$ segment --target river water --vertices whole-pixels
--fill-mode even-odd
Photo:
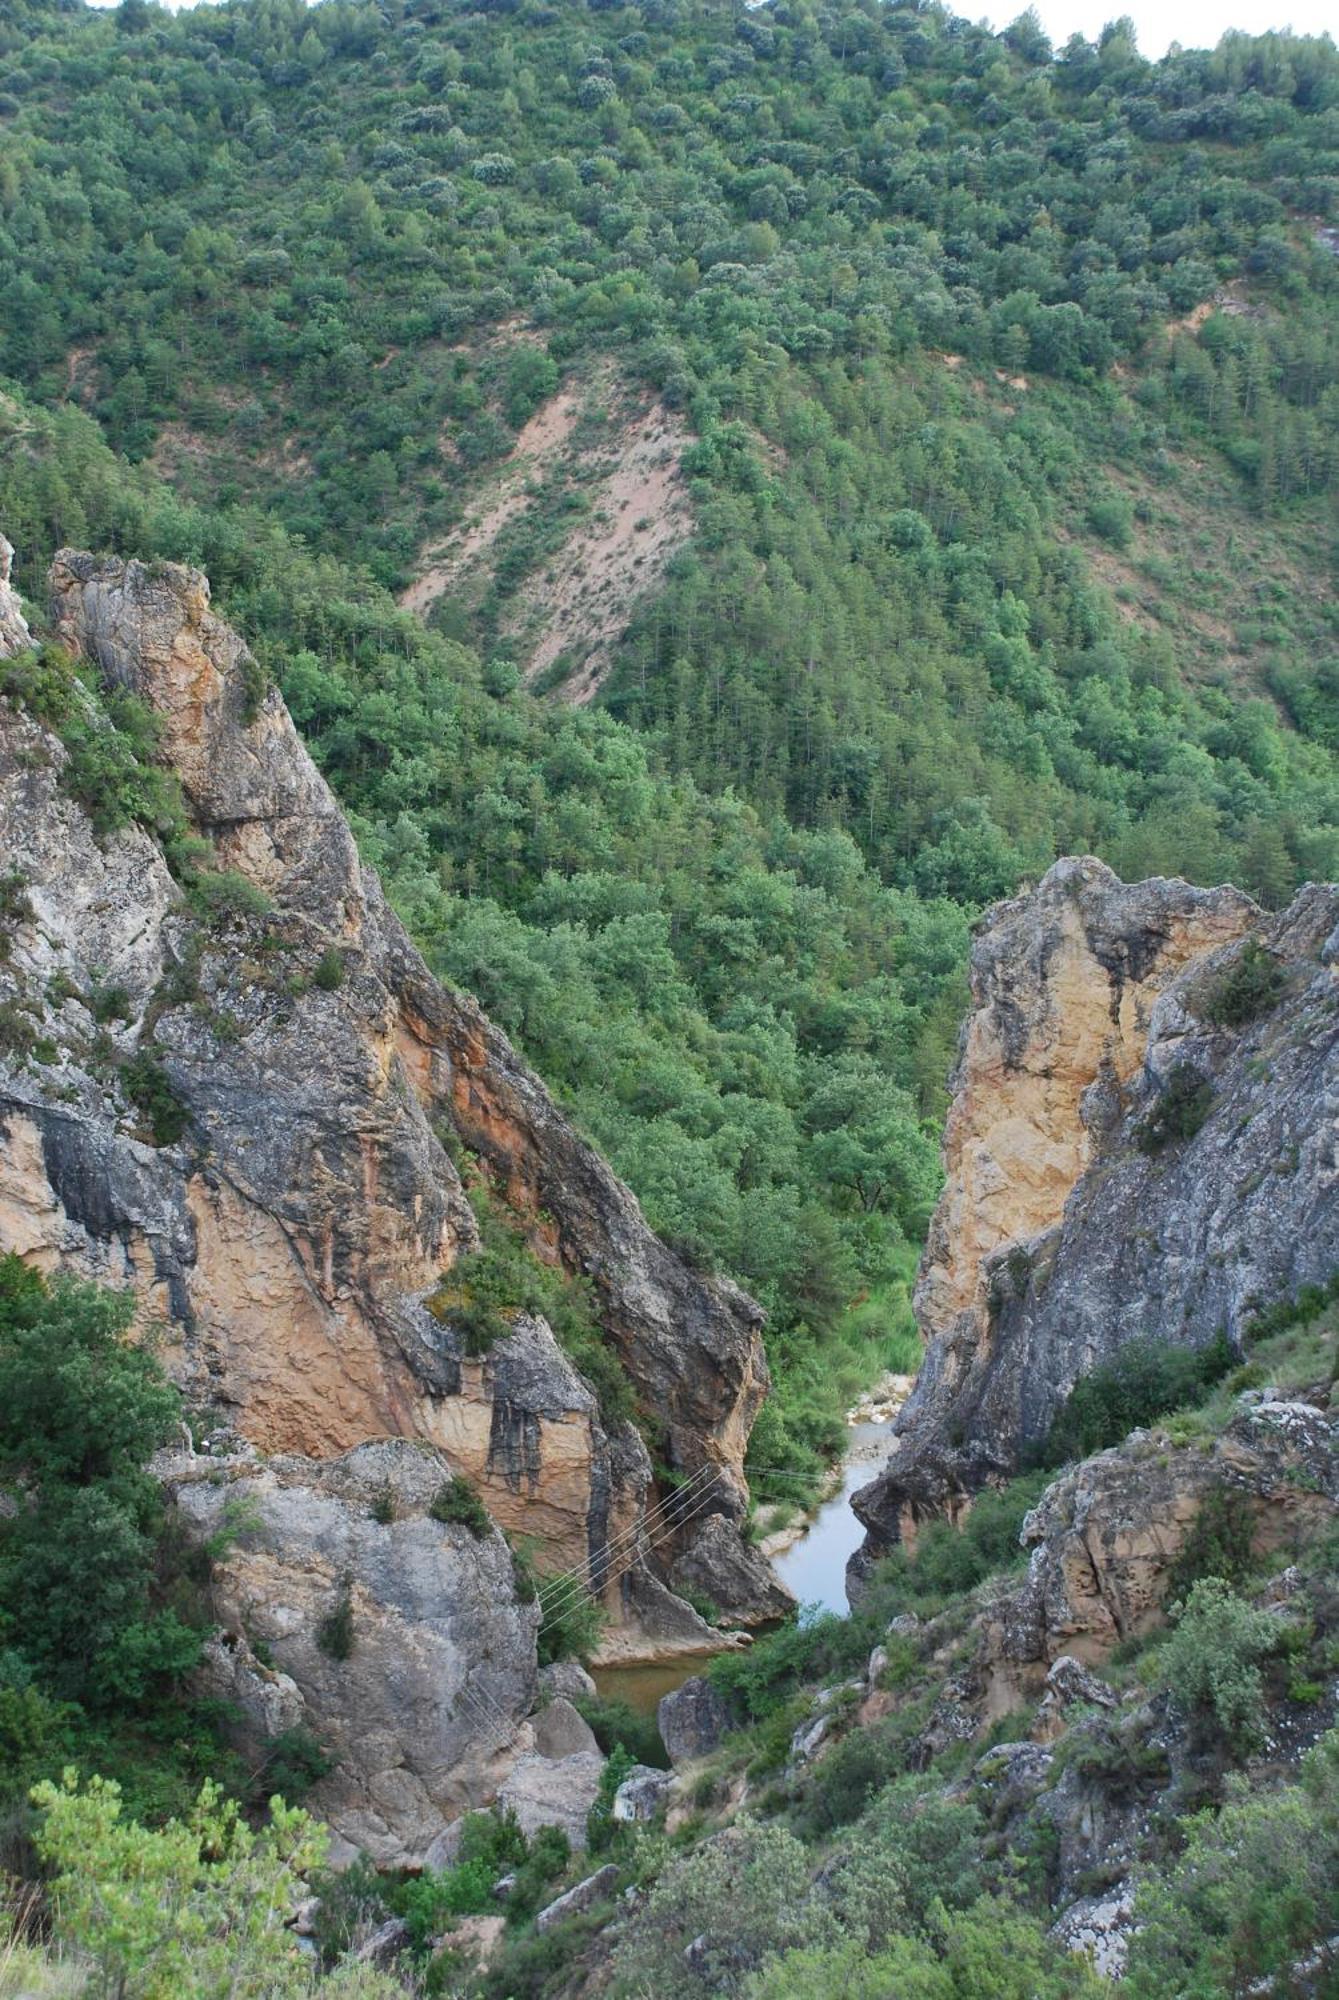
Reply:
[[[774,1570],[801,1606],[814,1606],[844,1616],[849,1608],[845,1592],[845,1565],[862,1541],[865,1530],[850,1506],[852,1495],[876,1476],[892,1448],[895,1413],[910,1386],[910,1378],[892,1378],[897,1387],[884,1384],[884,1401],[861,1407],[848,1422],[848,1441],[841,1484],[818,1509],[799,1535],[771,1559]],[[655,1709],[661,1697],[704,1668],[706,1657],[698,1655],[636,1665],[596,1667],[593,1671],[599,1693],[606,1699],[625,1701],[644,1713]],[[877,1413],[877,1421],[863,1421],[866,1406]]]

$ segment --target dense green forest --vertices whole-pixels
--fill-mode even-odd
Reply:
[[[666,1233],[764,1298],[781,1395],[760,1426],[756,1462],[812,1471],[836,1442],[840,1403],[881,1363],[909,1355],[906,1280],[936,1187],[935,1144],[972,914],[1066,849],[1096,849],[1123,871],[1237,879],[1272,903],[1339,860],[1339,644],[1327,591],[1339,464],[1339,262],[1320,230],[1339,192],[1339,54],[1283,34],[1145,63],[1124,23],[1054,54],[1028,15],[999,37],[932,6],[442,5],[245,0],[174,16],[132,0],[105,14],[55,0],[16,0],[0,25],[0,371],[0,513],[31,595],[61,541],[197,560],[275,678],[437,971],[474,991],[564,1096]],[[620,382],[681,414],[695,532],[621,644],[600,706],[575,712],[523,685],[504,613],[582,492],[560,473],[516,529],[482,603],[439,602],[425,631],[393,599],[556,389],[614,361]]]

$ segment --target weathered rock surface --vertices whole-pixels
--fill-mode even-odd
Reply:
[[[592,1875],[584,1879],[540,1911],[535,1919],[536,1929],[542,1933],[571,1916],[581,1912],[615,1893],[620,1877],[620,1871],[615,1864],[607,1864]]]
[[[677,1764],[709,1755],[717,1748],[734,1720],[725,1698],[703,1676],[692,1676],[662,1698],[658,1706],[657,1717],[661,1738],[673,1763]]]
[[[55,737],[12,709],[0,710],[0,835],[31,909],[0,972],[0,1000],[18,999],[59,1051],[54,1063],[16,1057],[0,1066],[0,1241],[47,1268],[63,1265],[138,1291],[146,1314],[168,1323],[170,1363],[189,1393],[261,1450],[323,1458],[387,1434],[425,1438],[476,1484],[498,1521],[539,1541],[546,1568],[594,1572],[624,1641],[696,1615],[669,1591],[682,1537],[644,1547],[638,1527],[656,1498],[649,1457],[634,1429],[604,1425],[595,1398],[541,1320],[523,1319],[480,1360],[423,1303],[478,1232],[441,1132],[476,1151],[532,1224],[536,1250],[593,1279],[605,1328],[641,1401],[664,1425],[665,1454],[740,1551],[718,1579],[724,1610],[747,1622],[773,1609],[770,1573],[734,1532],[745,1506],[742,1454],[766,1384],[758,1308],[734,1288],[698,1275],[650,1232],[634,1198],[572,1129],[539,1082],[470,1001],[433,981],[359,856],[335,801],[236,633],[215,615],[199,572],[64,552],[52,568],[53,619],[60,638],[154,708],[193,823],[217,864],[269,900],[268,915],[228,908],[202,919],[181,894],[154,839],[133,827],[97,841],[87,814],[62,789],[65,753]],[[158,1146],[125,1093],[121,1061],[150,1052],[187,1117],[180,1141]],[[95,995],[117,990],[118,1011],[95,1022]],[[6,632],[18,631],[12,593],[2,600]]]
[[[11,583],[14,549],[4,536],[0,534],[0,658],[10,657],[30,645],[30,633],[18,596]]]
[[[498,1792],[498,1805],[512,1809],[525,1836],[532,1837],[541,1827],[554,1826],[565,1832],[573,1851],[584,1851],[587,1841],[587,1818],[597,1798],[605,1760],[597,1753],[582,1752],[556,1759],[531,1754],[520,1758]]]
[[[555,1759],[579,1753],[599,1753],[599,1745],[590,1727],[568,1699],[557,1697],[544,1704],[535,1715],[532,1724],[535,1751],[546,1758]]]
[[[972,1010],[964,1029],[945,1144],[946,1187],[936,1212],[917,1290],[917,1311],[928,1341],[924,1369],[898,1423],[898,1443],[884,1474],[854,1500],[877,1546],[914,1532],[920,1519],[955,1513],[984,1481],[1016,1470],[1022,1450],[1042,1439],[1073,1382],[1131,1338],[1164,1338],[1202,1346],[1223,1327],[1235,1339],[1256,1309],[1330,1274],[1339,1262],[1339,1167],[1334,1146],[1339,1095],[1339,889],[1311,886],[1279,917],[1269,917],[1234,889],[1203,890],[1165,879],[1124,886],[1100,861],[1058,862],[1036,891],[990,912],[973,949]],[[1208,1000],[1250,936],[1275,959],[1285,980],[1273,1003],[1241,1029],[1212,1026]],[[1211,1112],[1199,1131],[1150,1154],[1137,1145],[1141,1124],[1183,1065],[1211,1087]]]
[[[1239,1496],[1253,1523],[1254,1550],[1263,1555],[1313,1537],[1333,1520],[1339,1500],[1339,1424],[1330,1414],[1304,1402],[1262,1404],[1243,1412],[1211,1446],[1173,1447],[1164,1432],[1136,1432],[1123,1446],[1081,1462],[1052,1483],[1024,1524],[1024,1541],[1033,1551],[1025,1584],[1000,1607],[990,1647],[999,1662],[1049,1666],[1067,1654],[1078,1664],[1099,1662],[1123,1639],[1141,1634],[1156,1624],[1167,1597],[1171,1575],[1207,1495],[1221,1491]]]
[[[624,1822],[648,1822],[654,1819],[665,1803],[672,1783],[670,1773],[656,1768],[638,1764],[633,1767],[618,1788],[612,1804],[611,1815],[614,1820]]]
[[[295,1457],[215,1459],[179,1454],[161,1464],[162,1475],[185,1516],[207,1537],[233,1526],[236,1539],[214,1566],[214,1597],[222,1634],[210,1662],[216,1690],[239,1702],[255,1728],[257,1750],[280,1727],[310,1726],[336,1761],[334,1770],[314,1789],[313,1802],[349,1848],[363,1848],[384,1866],[420,1860],[446,1818],[491,1799],[510,1762],[510,1746],[534,1699],[536,1606],[518,1601],[510,1550],[495,1529],[478,1538],[467,1527],[435,1521],[428,1510],[444,1476],[439,1456],[412,1440],[368,1444],[325,1464]],[[347,1606],[349,1651],[331,1645],[327,1620]]]

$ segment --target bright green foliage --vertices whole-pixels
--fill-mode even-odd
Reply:
[[[955,1914],[939,1909],[928,1936],[894,1936],[872,1957],[852,1943],[791,1953],[777,1960],[743,1988],[748,2000],[1029,2000],[1093,2000],[1110,1989],[1048,1935],[1041,1922],[1001,1900],[984,1898]]]
[[[1304,1759],[1300,1782],[1266,1792],[1245,1781],[1233,1782],[1221,1812],[1202,1814],[1190,1822],[1185,1853],[1169,1871],[1149,1872],[1139,1888],[1125,1992],[1134,2000],[1161,2000],[1174,1993],[1182,2000],[1212,2000],[1257,1989],[1291,1991],[1290,1969],[1332,1939],[1339,1926],[1339,1737],[1331,1732]]]
[[[578,1698],[576,1705],[583,1718],[590,1726],[602,1751],[609,1756],[617,1745],[623,1747],[635,1762],[655,1768],[668,1769],[670,1761],[659,1732],[655,1714],[638,1710],[626,1701],[593,1696]]]
[[[17,1502],[14,1515],[0,1518],[0,1636],[25,1659],[50,1692],[91,1705],[134,1703],[196,1661],[200,1638],[172,1609],[155,1604],[155,1569],[164,1516],[160,1489],[143,1469],[146,1458],[172,1435],[179,1418],[179,1399],[148,1352],[127,1342],[134,1297],[62,1279],[49,1286],[11,1255],[0,1260],[0,1475]]]
[[[1196,1581],[1183,1603],[1173,1608],[1174,1630],[1158,1654],[1158,1678],[1197,1724],[1209,1728],[1234,1749],[1247,1750],[1258,1740],[1263,1714],[1263,1683],[1259,1663],[1278,1644],[1281,1630],[1278,1618],[1245,1603],[1221,1577],[1209,1576]]]
[[[1044,1449],[1044,1462],[1052,1466],[1093,1454],[1120,1442],[1130,1431],[1147,1426],[1172,1411],[1201,1402],[1213,1386],[1232,1368],[1237,1357],[1222,1334],[1200,1350],[1169,1342],[1145,1340],[1127,1342],[1114,1355],[1078,1380],[1054,1421]]]
[[[1243,1585],[1253,1566],[1255,1518],[1250,1496],[1230,1484],[1220,1483],[1211,1487],[1201,1500],[1190,1531],[1170,1575],[1170,1591],[1175,1596],[1184,1596],[1199,1579],[1214,1576],[1235,1589]]]
[[[613,1801],[620,1786],[632,1770],[635,1760],[629,1749],[619,1742],[608,1756],[601,1772],[597,1796],[587,1816],[587,1847],[592,1856],[604,1853],[611,1847],[619,1830],[612,1816]]]
[[[513,1812],[500,1813],[475,1812],[466,1816],[457,1860],[450,1868],[435,1872],[430,1870],[407,1880],[388,1897],[391,1904],[409,1923],[413,1945],[421,1951],[456,1918],[489,1912],[497,1907],[492,1888],[500,1875],[522,1869],[531,1857],[531,1846],[517,1824]],[[551,1842],[544,1845],[540,1867],[550,1867],[556,1855]],[[566,1859],[566,1840],[559,1863]]]
[[[49,1871],[58,1942],[89,1962],[88,2000],[275,2000],[310,1992],[310,1973],[288,1923],[306,1876],[324,1857],[327,1836],[305,1814],[274,1799],[268,1826],[255,1833],[213,1785],[205,1785],[190,1816],[152,1831],[123,1818],[119,1787],[96,1778],[82,1788],[69,1771],[61,1784],[44,1782],[33,1795],[43,1815],[36,1841]],[[401,1990],[392,1982],[358,1968],[334,1985],[355,2000],[383,2000]]]

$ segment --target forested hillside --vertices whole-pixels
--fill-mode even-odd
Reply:
[[[132,0],[105,14],[51,0],[15,0],[0,30],[0,515],[30,592],[61,541],[198,561],[275,679],[437,970],[474,991],[569,1101],[665,1232],[763,1297],[783,1395],[758,1430],[757,1463],[812,1469],[845,1394],[905,1337],[905,1281],[937,1182],[934,1145],[972,913],[1065,850],[1095,849],[1124,873],[1234,879],[1272,904],[1339,862],[1339,666],[1331,583],[1339,460],[1338,54],[1282,34],[1144,63],[1122,24],[1054,55],[1029,16],[998,38],[932,6],[449,6],[253,0],[171,16]],[[527,681],[527,632],[577,528],[597,532],[605,501],[588,450],[514,456],[567,396],[593,398],[616,458],[619,414],[649,409],[677,441],[674,489],[688,526],[649,593],[629,556],[611,673],[593,710],[563,705],[570,650]],[[394,603],[507,480],[518,494],[471,589],[438,593],[424,623]]]

